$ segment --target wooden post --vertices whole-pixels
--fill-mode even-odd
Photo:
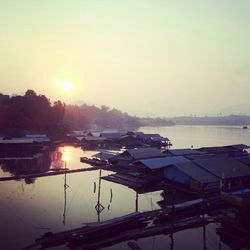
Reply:
[[[66,189],[70,186],[67,184],[66,173],[67,168],[66,165],[66,161],[64,161],[64,168],[65,172],[64,177],[64,203],[63,218],[63,223],[65,226],[66,220],[66,215],[67,199],[67,193]]]
[[[95,208],[97,212],[98,223],[99,221],[100,223],[100,213],[104,210],[104,206],[100,203],[101,189],[101,170],[100,168],[99,177],[98,192],[98,200],[96,205]]]
[[[136,195],[135,206],[135,211],[138,212],[138,193],[136,191]]]

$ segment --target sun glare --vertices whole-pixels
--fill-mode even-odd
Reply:
[[[63,147],[62,149],[61,147],[62,159],[64,162],[68,162],[70,159],[70,149],[67,147]]]
[[[70,80],[66,80],[64,81],[59,81],[57,84],[58,87],[65,92],[71,92],[73,89],[73,82]]]

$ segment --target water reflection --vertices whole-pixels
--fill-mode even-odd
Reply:
[[[16,158],[0,159],[0,170],[1,177],[8,176],[12,176],[29,175],[34,174],[45,173],[49,171],[58,171],[67,169],[66,163],[74,163],[80,159],[76,156],[73,160],[72,152],[77,151],[73,147],[65,146],[63,147],[59,147],[52,150],[42,151],[33,155],[28,156],[30,157]],[[34,183],[36,178],[25,178],[26,184]]]
[[[101,170],[102,172],[101,168],[99,171],[99,175],[98,186],[97,203],[95,207],[95,209],[97,213],[98,222],[100,222],[100,216],[101,212],[106,208],[101,204]]]
[[[42,152],[44,153],[39,153],[32,157],[27,159],[16,159],[0,160],[1,167],[3,171],[8,172],[12,175],[15,176],[26,174],[39,173],[47,172],[50,168],[51,162],[50,153],[48,152]]]

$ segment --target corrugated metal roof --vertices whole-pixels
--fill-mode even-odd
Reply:
[[[198,165],[212,173],[220,178],[224,175],[225,178],[232,178],[237,177],[250,176],[250,167],[232,158],[211,158],[209,159],[200,159],[194,160],[194,163],[198,164]]]
[[[135,159],[136,159],[151,158],[162,157],[166,156],[160,151],[162,150],[155,148],[139,148],[135,149],[130,149],[124,152],[126,153],[126,152]]]
[[[218,182],[219,180],[219,178],[210,173],[204,169],[203,169],[191,162],[187,163],[181,164],[174,164],[176,168],[183,172],[195,180],[196,180],[201,183]]]
[[[186,148],[184,149],[175,149],[167,150],[166,153],[168,153],[168,152],[173,155],[177,156],[190,155],[198,155],[205,154],[204,152],[192,149]]]
[[[229,147],[234,149],[241,150],[247,149],[250,147],[248,145],[242,144],[236,144],[227,146],[225,147]]]
[[[242,157],[236,158],[236,159],[244,164],[249,165],[250,167],[250,157],[248,156],[244,157]]]
[[[190,162],[189,160],[182,156],[175,156],[171,157],[155,158],[151,159],[139,160],[138,162],[151,169],[157,169],[169,166],[175,164],[182,163],[186,163]]]

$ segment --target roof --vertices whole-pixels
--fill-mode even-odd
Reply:
[[[46,134],[26,134],[25,137],[28,138],[48,138]]]
[[[89,136],[93,136],[98,137],[101,135],[101,132],[89,132],[85,135]]]
[[[242,144],[236,144],[232,145],[226,146],[227,147],[235,149],[240,150],[248,149],[250,147],[248,145]]]
[[[143,132],[133,131],[129,131],[125,134],[127,135],[131,135],[138,136],[145,134]]]
[[[126,150],[123,154],[127,153],[128,154],[135,159],[139,159],[150,158],[162,157],[166,156],[160,151],[162,150],[155,148],[151,148],[152,147],[148,148],[142,148],[130,149]]]
[[[124,134],[125,133],[117,132],[112,132],[107,131],[103,132],[99,135],[102,137],[104,137],[108,139],[117,139],[121,138]]]
[[[32,139],[36,142],[49,142],[50,140],[47,136],[46,134],[28,134],[24,136],[27,138]]]
[[[151,169],[157,169],[166,167],[174,164],[181,163],[186,163],[190,162],[189,160],[182,156],[172,156],[174,157],[169,157],[157,158],[141,160],[137,161],[137,162],[142,164],[146,167],[150,168]]]
[[[213,153],[228,152],[234,150],[243,150],[248,148],[250,147],[244,144],[236,144],[232,145],[221,146],[209,147],[203,147],[197,150],[205,151],[206,152]]]
[[[165,151],[166,153],[170,152],[169,153],[176,156],[191,155],[199,155],[204,154],[204,152],[192,149],[186,148],[184,149],[173,149]]]
[[[186,174],[193,179],[196,180],[201,183],[218,182],[219,178],[210,173],[204,169],[203,169],[191,162],[187,162],[189,163],[179,164],[174,164],[175,167]]]
[[[207,170],[211,173],[219,177],[220,179],[223,175],[226,178],[233,178],[237,177],[250,176],[250,167],[232,158],[226,158],[222,157],[224,158],[216,158],[202,159],[198,159],[194,160],[194,163],[198,164],[198,165]]]
[[[67,132],[67,136],[78,137],[92,135],[91,132],[87,131],[83,131],[82,130],[78,131],[72,131],[68,133]]]
[[[244,164],[249,165],[250,167],[250,157],[248,156],[244,157],[242,157],[236,158],[236,159]]]
[[[216,158],[227,157],[227,156],[226,152],[225,154],[215,154],[205,153],[204,151],[204,154],[194,155],[185,155],[185,157],[191,160],[200,159]]]
[[[160,136],[162,135],[156,134],[139,134],[138,137],[144,139],[148,139],[156,141],[162,140],[169,141],[169,139],[165,137]]]
[[[85,136],[83,139],[83,140],[90,141],[104,141],[107,139],[102,137],[89,136]]]
[[[34,140],[32,139],[21,138],[19,139],[14,139],[0,140],[0,144],[30,144],[34,142]]]
[[[92,157],[101,159],[106,160],[108,160],[114,157],[117,153],[113,152],[105,151],[105,152],[103,151],[101,152],[100,152],[96,154],[92,155]]]
[[[221,153],[233,151],[231,150],[233,149],[225,146],[216,146],[214,147],[203,147],[198,149],[198,150],[209,153]]]

